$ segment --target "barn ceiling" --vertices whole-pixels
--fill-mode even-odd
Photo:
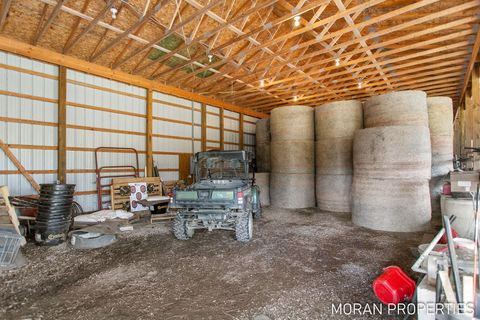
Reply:
[[[430,95],[446,95],[458,102],[464,86],[464,75],[467,70],[479,23],[480,1],[438,0],[404,1],[359,0],[147,0],[1,0],[0,29],[2,35],[136,75],[213,97],[262,112],[268,112],[275,107],[290,104],[319,105],[331,100],[362,99],[372,95],[394,90],[417,89],[424,90]]]

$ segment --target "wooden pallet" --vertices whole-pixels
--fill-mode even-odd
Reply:
[[[157,195],[162,196],[163,194],[162,183],[159,177],[146,177],[132,178],[116,178],[112,179],[112,183],[110,192],[111,198],[111,206],[112,210],[124,209],[128,208],[130,200],[130,194],[122,195],[120,191],[120,187],[129,187],[129,183],[147,183],[147,185],[153,184],[153,192],[148,192],[148,195],[151,196]]]

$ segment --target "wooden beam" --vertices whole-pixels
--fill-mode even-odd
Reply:
[[[3,0],[0,13],[0,31],[2,30],[4,25],[6,21],[7,16],[12,2],[12,0]]]
[[[0,149],[2,149],[7,156],[14,164],[20,172],[28,181],[34,189],[38,192],[40,192],[40,187],[38,184],[25,168],[10,150],[8,146],[0,139]]]
[[[244,148],[244,117],[243,113],[240,113],[239,116],[239,146],[240,150],[243,150]]]
[[[464,78],[459,105],[461,105],[465,98],[465,94],[467,90],[467,89],[474,66],[476,60],[479,54],[480,48],[480,39],[479,24],[475,25],[476,31],[476,36],[473,45],[471,54],[469,59]]]
[[[92,62],[98,59],[102,55],[110,49],[122,41],[126,37],[139,28],[144,24],[149,21],[149,19],[153,17],[169,0],[160,0],[156,5],[143,16],[135,23],[114,39],[112,40],[105,46],[93,55],[91,59]]]
[[[147,153],[146,160],[147,176],[152,178],[153,174],[153,93],[151,89],[147,89],[147,97],[146,112],[147,110],[146,127],[147,131],[146,138],[146,143]]]
[[[65,0],[58,0],[57,4],[56,4],[51,13],[47,21],[41,25],[34,38],[32,42],[33,45],[36,45],[42,36],[48,28],[50,25],[60,12],[60,10]]]
[[[202,103],[201,108],[201,151],[206,151],[207,149],[207,117],[206,104],[204,103]]]
[[[471,82],[471,95],[473,103],[473,108],[475,109],[479,109],[480,105],[480,78],[479,80],[480,74],[480,69],[479,71],[480,65],[477,63],[475,63],[473,69],[472,67]]]
[[[2,36],[0,36],[0,49],[12,53],[53,64],[84,72],[102,77],[145,88],[149,88],[156,91],[175,96],[223,108],[235,112],[242,112],[253,117],[262,118],[269,117],[266,114],[249,109],[240,107],[226,102],[183,90],[178,88],[166,85],[140,77],[92,63],[73,57],[55,52],[47,49],[30,45],[26,43]]]
[[[223,108],[219,108],[219,112],[220,128],[220,150],[224,150],[224,114],[224,110]]]
[[[365,41],[379,37],[416,25],[421,25],[429,21],[443,17],[449,16],[455,13],[464,11],[476,7],[480,5],[479,1],[475,0],[437,12],[387,28],[368,34],[360,39]],[[295,59],[291,60],[292,63],[298,62],[306,58],[317,57],[321,54],[331,51],[340,50],[344,47],[347,47],[358,42],[358,39],[353,39],[334,46],[332,48],[319,50],[305,55],[302,55]],[[248,82],[247,77],[257,77],[262,73],[262,69],[254,73],[246,73],[235,78]],[[321,68],[314,67],[325,62],[319,59],[315,59],[315,62],[307,66],[313,70],[318,70]],[[466,20],[462,19],[458,22],[468,24],[478,21],[476,17],[472,17],[473,21],[467,17]],[[386,47],[390,40],[386,43],[372,44],[370,48],[377,48]],[[311,40],[301,44],[298,48],[307,46],[315,43],[315,40]],[[342,30],[338,30],[332,35],[331,33],[323,38],[330,38],[336,34],[343,35]],[[427,29],[433,32],[445,29],[440,26],[435,26],[435,27]],[[268,57],[262,57],[254,61],[256,64],[272,58]],[[429,33],[422,30],[422,31],[414,33],[418,36]],[[449,28],[459,24],[451,22],[446,24]],[[287,49],[277,52],[281,54],[290,50],[288,47]],[[409,40],[403,37],[399,37],[398,40],[404,41]],[[356,50],[360,53],[364,51],[361,49]],[[256,88],[249,88],[250,92]],[[281,66],[282,62],[276,63]],[[367,26],[364,22],[362,26]],[[206,78],[204,82],[209,82]],[[283,71],[280,75],[284,75]]]
[[[66,101],[67,79],[67,69],[63,66],[59,66],[58,93],[59,98],[58,103],[58,124],[57,128],[58,132],[58,140],[57,163],[57,179],[62,183],[66,183],[66,169],[67,157],[66,146],[67,124],[67,106]]]
[[[154,65],[165,61],[181,51],[185,49],[190,46],[200,43],[200,41],[205,40],[209,38],[214,34],[219,32],[225,28],[228,28],[231,24],[236,22],[247,16],[251,15],[252,13],[261,9],[268,6],[275,4],[278,0],[272,0],[267,3],[260,4],[244,12],[240,15],[233,18],[226,24],[221,24],[216,28],[210,32],[206,32],[194,39],[188,44],[184,44],[173,50],[163,56],[140,67],[136,69],[134,73],[140,72]],[[193,62],[202,55],[198,54],[192,59],[186,61],[183,65],[187,65]],[[154,74],[151,78],[158,78],[158,74]]]
[[[107,11],[113,6],[114,2],[114,0],[108,0],[108,1],[106,5],[100,12],[80,33],[77,37],[71,40],[67,41],[67,42],[63,50],[63,53],[68,53],[73,46],[89,32],[90,32],[92,28],[96,26],[98,22],[102,19]],[[74,28],[71,35],[73,38],[73,32],[74,32],[76,28]]]
[[[113,67],[115,69],[133,58],[139,54],[151,48],[155,44],[166,38],[198,17],[204,14],[205,12],[222,3],[224,3],[224,0],[217,0],[213,1],[201,9],[198,10],[193,14],[184,20],[162,33],[162,35],[149,42],[149,43],[140,48],[136,50],[128,56],[114,64]]]

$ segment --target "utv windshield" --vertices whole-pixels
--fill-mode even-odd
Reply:
[[[248,179],[248,160],[245,159],[245,153],[241,151],[236,152],[211,152],[199,153],[197,156],[197,176],[198,180],[221,180],[244,179]]]

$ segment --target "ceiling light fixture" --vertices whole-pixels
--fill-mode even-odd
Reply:
[[[340,60],[341,59],[337,58],[335,60],[335,65],[338,66],[340,65]]]
[[[359,82],[358,84],[358,88],[361,89],[362,87],[362,82]]]
[[[118,10],[114,7],[113,6],[110,10],[112,15],[112,19],[116,19],[117,17]]]
[[[294,26],[296,27],[300,26],[300,21],[301,17],[299,16],[295,16],[294,19]]]
[[[296,102],[298,101],[298,96],[296,95],[294,96],[293,97],[293,101]]]
[[[260,79],[260,87],[264,87],[265,83],[266,82],[262,79],[261,81]]]
[[[209,63],[211,63],[213,59],[213,54],[208,54],[208,57],[207,55]]]

